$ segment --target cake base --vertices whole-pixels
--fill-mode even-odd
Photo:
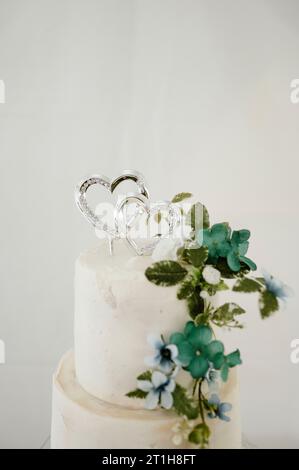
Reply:
[[[162,410],[151,411],[133,409],[108,403],[91,396],[78,384],[75,373],[73,352],[69,351],[62,359],[54,376],[53,381],[52,423],[51,438],[51,448],[72,449],[156,449],[193,448],[188,444],[184,443],[181,447],[173,444],[172,439],[174,435],[172,429],[179,419],[175,413]],[[222,401],[233,403],[233,408],[230,413],[231,419],[229,423],[216,420],[208,420],[212,433],[210,444],[210,448],[241,448],[241,437],[237,377],[233,369],[229,383],[224,385],[221,395]]]

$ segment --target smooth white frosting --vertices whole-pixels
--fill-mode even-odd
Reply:
[[[79,384],[75,374],[73,353],[69,352],[63,358],[53,379],[53,394],[51,444],[51,448],[100,449],[132,449],[178,448],[172,442],[173,433],[172,428],[178,420],[177,415],[172,412],[161,410],[152,411],[140,410],[134,410],[102,401],[88,394]],[[232,420],[228,423],[218,420],[209,420],[209,425],[212,433],[209,447],[213,449],[228,448],[241,448],[241,438],[237,370],[233,369],[230,373],[230,381],[224,385],[221,391],[222,401],[232,403],[233,407],[229,414]],[[189,444],[181,446],[187,448]]]
[[[75,355],[76,373],[80,384],[89,393],[108,402],[135,408],[144,406],[142,401],[129,399],[124,395],[136,387],[136,377],[145,370],[144,357],[152,352],[146,337],[151,333],[162,334],[167,338],[170,333],[181,330],[188,318],[184,301],[178,301],[176,295],[177,287],[159,287],[148,281],[144,274],[147,267],[153,262],[151,258],[134,256],[122,240],[115,243],[115,253],[112,257],[108,251],[107,242],[103,242],[97,248],[87,251],[80,255],[76,263],[75,282]]]

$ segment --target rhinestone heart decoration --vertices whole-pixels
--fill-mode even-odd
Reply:
[[[179,208],[173,204],[167,201],[159,201],[150,205],[149,194],[143,175],[135,170],[125,170],[118,176],[112,180],[103,175],[93,175],[84,180],[76,187],[75,194],[75,201],[80,211],[87,220],[90,223],[97,229],[107,233],[109,241],[110,253],[113,254],[113,240],[123,238],[129,246],[138,255],[150,255],[161,238],[170,237],[181,219],[181,214]],[[91,186],[98,185],[108,191],[111,195],[121,183],[129,180],[133,181],[137,187],[136,193],[130,193],[121,198],[119,198],[114,209],[113,224],[110,226],[99,217],[89,204],[87,198],[88,191]],[[157,233],[152,237],[143,237],[145,241],[140,245],[132,233],[137,226],[142,216],[146,217],[146,225],[155,216],[163,212],[166,214],[165,218],[167,226],[167,230],[165,234]],[[135,205],[135,210],[130,215],[128,210],[131,205]]]
[[[150,204],[149,200],[142,195],[132,194],[128,194],[126,197],[118,202],[115,209],[115,216],[120,232],[125,234],[125,240],[138,256],[153,254],[152,253],[159,241],[163,238],[171,237],[174,230],[181,220],[181,213],[178,207],[168,201],[160,201]],[[164,234],[158,233],[149,238],[145,237],[146,241],[141,244],[132,236],[132,229],[135,229],[142,215],[146,216],[145,226],[148,227],[150,219],[162,213],[166,214],[165,219],[168,229]],[[128,215],[128,207],[133,204],[137,207],[133,212],[133,215]]]
[[[103,175],[92,175],[83,181],[76,187],[75,194],[75,201],[80,211],[87,220],[97,229],[105,231],[110,238],[119,238],[120,236],[117,225],[117,221],[116,220],[113,226],[108,226],[108,224],[103,222],[89,205],[87,199],[87,193],[90,187],[94,185],[98,185],[102,187],[112,195],[116,188],[124,181],[130,180],[136,183],[137,189],[137,194],[139,194],[146,198],[150,198],[143,175],[133,170],[124,170],[121,174],[112,180]]]

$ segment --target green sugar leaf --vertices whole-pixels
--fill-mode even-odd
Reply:
[[[188,252],[189,258],[193,266],[197,268],[201,268],[204,264],[208,257],[208,248],[203,246],[199,248],[189,249]]]
[[[182,202],[182,201],[191,197],[192,197],[192,194],[189,192],[183,192],[176,194],[173,198],[171,202],[173,203],[177,203]]]
[[[255,280],[264,286],[265,286],[265,281],[264,277],[255,277]]]
[[[126,396],[130,398],[137,398],[142,399],[146,398],[147,394],[147,392],[145,392],[139,389],[136,389],[132,391],[127,393]]]
[[[217,291],[221,291],[228,290],[229,288],[229,287],[222,279],[215,287]]]
[[[153,283],[160,286],[172,286],[177,284],[183,280],[187,274],[187,270],[178,263],[174,261],[162,261],[155,263],[146,269],[145,274],[148,280]]]
[[[220,272],[222,277],[228,279],[242,277],[249,272],[248,266],[247,266],[243,263],[241,263],[241,268],[239,272],[233,271],[230,268],[227,263],[226,258],[220,257],[215,265],[215,266]]]
[[[154,219],[157,224],[159,224],[161,222],[162,218],[162,214],[159,210],[159,212],[155,214]]]
[[[242,325],[237,321],[236,317],[245,313],[244,309],[238,305],[234,303],[225,303],[214,311],[211,317],[212,322],[216,325],[220,327],[224,326],[242,328]]]
[[[187,298],[187,302],[190,318],[194,319],[200,314],[204,313],[204,300],[199,296],[200,292],[201,291],[195,290],[193,294]]]
[[[240,315],[245,313],[245,310],[237,304],[233,303],[226,303],[221,306],[217,308],[214,315],[218,317],[220,319],[233,319],[235,315]]]
[[[151,381],[152,376],[152,372],[148,370],[148,371],[145,372],[141,374],[137,377],[137,380],[146,380]]]
[[[194,231],[199,231],[197,230],[209,228],[210,224],[208,211],[204,205],[198,202],[193,205],[187,214],[186,219],[186,223],[191,226]]]
[[[263,319],[268,317],[270,316],[279,309],[279,305],[278,300],[275,295],[271,292],[267,290],[265,290],[260,294],[259,301],[259,307],[261,316]]]
[[[238,279],[233,287],[232,291],[238,292],[242,292],[246,293],[257,292],[261,291],[262,287],[260,283],[255,280],[250,278],[244,277],[245,278]]]
[[[176,387],[173,393],[173,406],[176,411],[179,415],[185,416],[189,419],[195,419],[199,416],[199,411],[194,402],[193,399],[188,397],[186,389],[178,384],[176,384]]]
[[[194,287],[192,281],[189,279],[187,279],[182,282],[177,293],[177,298],[180,300],[185,299],[191,296],[194,292]]]

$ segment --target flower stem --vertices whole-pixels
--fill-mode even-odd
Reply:
[[[195,394],[197,385],[198,385],[199,380],[195,380],[192,393],[193,397]]]
[[[205,418],[203,406],[202,399],[202,392],[201,388],[202,386],[203,380],[202,378],[199,382],[198,391],[199,409],[201,418],[203,423],[206,424],[205,422]]]

